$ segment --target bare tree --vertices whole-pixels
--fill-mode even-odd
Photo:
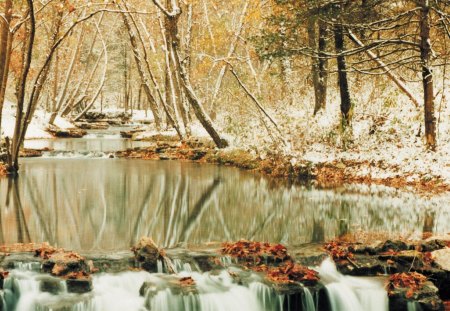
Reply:
[[[190,104],[197,118],[216,144],[218,148],[224,148],[228,146],[227,140],[223,139],[215,128],[210,118],[206,113],[201,102],[197,96],[192,86],[186,71],[185,64],[181,61],[180,50],[180,40],[178,36],[178,23],[181,11],[177,0],[171,0],[172,9],[170,11],[157,0],[152,0],[153,2],[167,18],[166,31],[170,36],[170,40],[174,53],[177,72],[180,76],[185,93]]]

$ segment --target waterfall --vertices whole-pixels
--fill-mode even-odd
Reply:
[[[177,276],[160,273],[148,273],[144,271],[113,274],[93,274],[93,292],[83,294],[68,293],[65,281],[39,272],[39,264],[17,264],[5,281],[3,297],[3,311],[44,311],[59,310],[82,311],[117,311],[121,310],[134,311],[150,310],[155,311],[279,311],[287,310],[320,311],[317,291],[311,292],[306,286],[301,292],[280,291],[265,283],[263,276],[254,273],[233,268],[226,270],[202,273],[193,271],[191,264],[175,259],[173,264],[178,272]],[[327,260],[317,269],[326,290],[332,311],[388,311],[388,298],[382,282],[375,278],[371,279],[345,276],[339,273],[331,260]],[[180,285],[177,281],[179,277],[191,277],[196,285]],[[418,310],[414,304],[409,304],[407,310]],[[149,286],[142,287],[144,283]]]
[[[317,269],[322,282],[325,284],[331,305],[332,311],[388,311],[388,298],[386,290],[384,288],[383,283],[373,278],[372,279],[356,277],[344,276],[338,272],[334,263],[331,259],[328,259],[323,262],[321,266]]]
[[[153,311],[170,311],[174,310],[185,311],[235,311],[239,310],[256,311],[263,310],[255,294],[247,287],[235,283],[233,279],[227,271],[223,271],[216,275],[209,273],[181,273],[180,276],[189,276],[194,279],[196,286],[193,292],[180,293],[178,288],[170,288],[170,284],[166,284],[169,287],[158,289],[156,285],[155,290],[149,289],[145,295],[147,300],[146,304],[149,309]]]

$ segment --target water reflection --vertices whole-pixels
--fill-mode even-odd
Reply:
[[[358,229],[420,235],[423,231],[450,232],[450,208],[439,201],[421,200],[412,195],[393,196],[361,195],[309,189],[295,185],[280,184],[269,179],[232,168],[179,162],[103,159],[28,159],[23,161],[22,173],[17,179],[0,179],[0,243],[47,241],[54,245],[79,250],[121,250],[129,248],[143,235],[152,236],[159,245],[172,246],[185,242],[196,244],[213,241],[233,240],[243,238],[285,243],[291,245],[309,242],[319,242]]]

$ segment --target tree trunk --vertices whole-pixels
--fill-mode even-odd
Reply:
[[[136,37],[132,31],[131,25],[125,13],[122,13],[122,17],[130,38],[130,42],[132,47],[135,61],[144,90],[150,104],[151,109],[154,117],[156,129],[160,130],[162,125],[161,122],[161,116],[157,105],[156,100],[151,91],[148,78],[146,74],[143,62],[139,52],[139,49],[137,43]],[[151,71],[149,73],[152,79]],[[157,92],[159,91],[157,88]],[[153,83],[154,82],[152,78]]]
[[[1,138],[1,133],[2,115],[3,107],[5,99],[6,89],[9,71],[9,63],[11,50],[11,46],[12,40],[10,30],[10,24],[12,17],[12,0],[6,0],[4,13],[5,11],[4,19],[0,18],[1,25],[0,44],[0,140]]]
[[[71,60],[66,76],[65,81],[63,85],[55,108],[56,108],[52,113],[49,120],[48,124],[53,124],[55,120],[57,115],[61,108],[66,98],[68,87],[69,89],[69,83],[71,79],[71,77],[75,67],[75,64],[78,58],[85,33],[85,29],[84,24],[81,30],[77,39],[77,45]]]
[[[345,56],[342,54],[345,48],[344,43],[344,30],[342,24],[335,24],[334,29],[335,49],[337,54],[338,80],[340,91],[341,104],[340,106],[341,114],[342,122],[341,120],[342,128],[344,129],[351,124],[351,111],[352,107],[348,81]]]
[[[319,28],[318,49],[318,70],[319,78],[316,95],[318,105],[315,109],[315,113],[320,109],[326,109],[327,94],[328,74],[328,60],[326,56],[325,57],[325,53],[327,46],[326,38],[327,32],[327,27],[325,23],[319,20],[318,24]]]
[[[325,109],[326,105],[326,79],[327,81],[326,65],[327,59],[322,55],[326,47],[325,34],[326,29],[323,23],[319,21],[313,16],[308,19],[308,31],[309,47],[313,50],[312,61],[312,77],[314,89],[315,98],[314,115],[321,109]],[[316,26],[318,22],[320,25],[319,30],[319,35],[317,35]]]
[[[427,148],[434,151],[436,148],[436,119],[434,113],[434,98],[433,75],[431,67],[432,47],[431,48],[430,34],[431,24],[429,0],[421,0],[420,34],[421,40],[420,48],[421,52],[422,78],[423,83],[424,103],[425,125],[425,135]]]
[[[25,56],[24,59],[24,64],[22,72],[18,80],[17,97],[16,119],[13,139],[12,142],[8,162],[7,169],[10,173],[17,174],[19,169],[18,158],[20,146],[22,142],[23,130],[24,126],[22,121],[27,119],[23,111],[25,100],[25,93],[28,75],[30,70],[33,52],[34,43],[36,31],[36,25],[33,2],[32,0],[27,0],[29,10],[30,22],[30,27],[26,41],[24,51]]]

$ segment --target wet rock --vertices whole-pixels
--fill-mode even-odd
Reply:
[[[349,260],[350,259],[337,260],[336,263],[337,269],[343,274],[355,276],[376,276],[385,273],[388,268],[385,263],[382,262],[375,257],[371,256],[361,255],[355,255],[353,259]]]
[[[40,290],[43,292],[47,292],[56,295],[63,291],[64,289],[61,283],[61,279],[45,275],[40,280]]]
[[[8,276],[9,274],[9,272],[2,269],[0,269],[0,290],[2,290],[3,289],[4,281]]]
[[[322,244],[307,244],[291,249],[290,250],[290,254],[293,259],[298,263],[305,266],[319,266],[328,256],[324,249]]]
[[[48,259],[43,262],[42,267],[42,271],[56,276],[63,277],[68,275],[71,273],[84,272],[88,271],[88,267],[84,258],[76,253],[68,252],[59,252],[51,255]]]
[[[397,288],[390,292],[389,297],[389,311],[406,311],[410,310],[411,306],[415,306],[421,308],[418,310],[427,311],[444,311],[444,306],[442,301],[438,295],[438,289],[430,282],[426,282],[421,288],[414,291],[410,294],[406,288]]]
[[[377,253],[388,252],[397,252],[406,250],[410,249],[410,246],[409,246],[404,242],[400,240],[388,240],[376,249]]]
[[[136,268],[135,257],[129,252],[118,252],[113,254],[89,254],[85,256],[87,263],[92,262],[92,267],[88,267],[90,272],[113,273],[117,273],[130,270],[132,268]]]
[[[153,282],[144,282],[141,287],[139,291],[140,295],[144,297],[150,298],[155,296],[159,291],[163,290],[170,289],[173,295],[194,295],[199,294],[195,283],[192,278],[188,277],[182,278],[168,277],[165,282],[157,284]]]
[[[448,242],[443,240],[435,239],[431,240],[425,241],[419,244],[422,252],[431,252],[442,249],[446,247]]]
[[[92,279],[90,276],[86,276],[88,277],[82,278],[67,279],[66,282],[68,292],[80,294],[85,293],[92,291],[93,287],[92,286]]]
[[[164,251],[157,246],[152,239],[147,237],[142,237],[136,246],[132,248],[136,260],[143,269],[149,272],[157,272],[158,261],[164,261]]]

